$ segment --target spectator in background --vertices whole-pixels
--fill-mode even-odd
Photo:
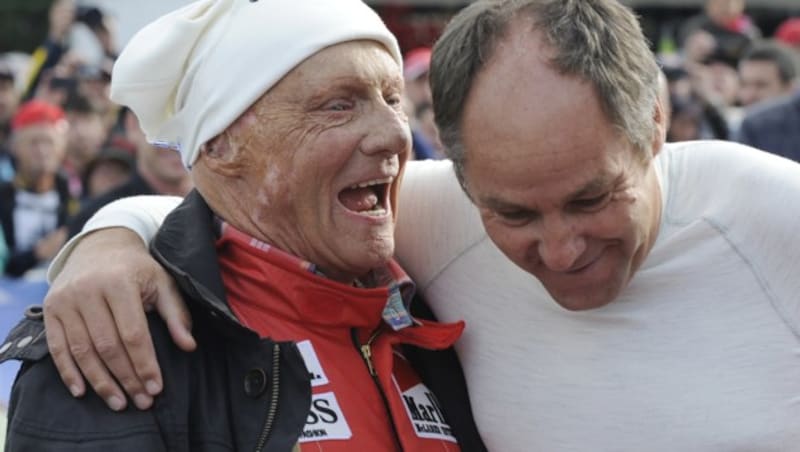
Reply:
[[[66,103],[68,99],[77,88],[77,81],[71,71],[64,66],[60,66],[48,72],[41,80],[37,88],[35,98],[51,104],[63,107]]]
[[[60,108],[40,101],[34,100],[23,104],[12,119],[11,151],[16,161],[16,173],[14,181],[0,186],[0,218],[6,241],[11,254],[5,270],[6,274],[17,277],[40,264],[49,261],[64,242],[66,231],[65,225],[68,215],[77,206],[69,195],[66,182],[58,173],[64,158],[67,124],[64,113]]]
[[[685,45],[688,38],[699,30],[705,31],[713,38],[714,47],[729,58],[739,59],[755,39],[761,38],[761,31],[745,13],[746,0],[706,0],[703,12],[687,20],[685,24],[679,31],[679,42],[681,46]]]
[[[103,11],[95,6],[82,5],[76,8],[75,20],[86,26],[91,32],[102,50],[104,60],[115,60],[118,54],[117,49],[116,29],[115,25],[109,16],[103,13]]]
[[[688,65],[689,76],[692,87],[692,96],[703,105],[704,115],[711,136],[707,137],[725,140],[730,138],[733,130],[737,129],[742,115],[741,109],[737,106],[739,89],[739,82],[737,68],[738,60],[719,49],[715,49],[698,64],[692,64]]]
[[[426,47],[420,47],[407,52],[404,59],[405,94],[411,102],[414,107],[422,103],[431,101],[431,92],[428,77],[430,67],[431,49]]]
[[[434,158],[444,158],[443,149],[435,122],[433,107],[431,101],[419,103],[415,109],[413,121],[416,131],[420,134],[424,136],[431,145],[434,152]]]
[[[428,81],[431,53],[431,48],[421,47],[410,51],[405,55],[403,73],[405,84],[405,107],[412,133],[412,147],[415,159],[421,160],[438,157],[437,151],[438,135],[431,135],[430,131],[426,129],[418,118],[425,115],[424,106],[431,104],[431,93]]]
[[[667,135],[667,141],[671,142],[695,140],[709,138],[706,134],[706,124],[704,120],[704,113],[703,106],[698,100],[691,98],[672,97],[671,102],[671,111],[669,125]]]
[[[40,97],[41,90],[47,88],[47,83],[52,77],[69,78],[74,77],[78,68],[87,65],[94,67],[104,66],[106,60],[112,61],[116,56],[116,41],[114,29],[108,17],[95,7],[77,6],[75,0],[54,0],[49,11],[49,25],[48,34],[44,42],[33,52],[29,78],[25,91],[24,99]]]
[[[135,152],[137,157],[135,170],[128,182],[113,190],[95,199],[89,201],[69,223],[68,228],[68,236],[72,237],[80,231],[88,219],[102,207],[110,202],[124,197],[148,194],[159,194],[181,196],[185,196],[193,187],[191,176],[184,166],[179,153],[172,150],[155,147],[148,142],[134,113],[126,108],[121,111],[121,121],[124,133],[124,138],[135,146]]]
[[[64,108],[69,126],[67,138],[67,146],[66,159],[64,163],[64,171],[68,179],[70,194],[77,199],[81,199],[85,197],[82,183],[85,171],[89,163],[97,156],[108,137],[109,131],[102,113],[94,107],[87,97],[81,94],[77,90],[72,92],[65,103]]]
[[[7,64],[0,62],[0,143],[5,142],[8,137],[10,130],[10,122],[20,102],[20,94],[17,89],[16,84],[16,75],[13,69]]]
[[[74,0],[54,0],[50,8],[48,17],[49,21],[48,33],[44,42],[33,52],[28,84],[25,91],[24,98],[28,99],[34,97],[43,75],[56,66],[67,52],[67,38],[75,19],[76,5]]]
[[[81,95],[87,99],[93,110],[99,112],[103,120],[106,130],[110,130],[117,118],[118,108],[110,99],[110,91],[111,73],[114,62],[107,58],[99,65],[83,65],[78,68],[76,72],[76,88]]]
[[[771,41],[764,41],[756,44],[745,53],[738,65],[738,71],[740,80],[739,97],[740,104],[745,107],[770,99],[790,94],[796,87],[798,70],[796,57],[791,49],[777,42]]]
[[[129,151],[110,146],[102,149],[95,158],[91,160],[84,172],[82,184],[84,191],[84,197],[88,202],[113,190],[127,183],[130,179],[133,173],[134,167],[134,157]]]
[[[800,90],[787,97],[784,97],[757,107],[746,115],[735,138],[740,142],[800,162]]]
[[[10,132],[10,121],[19,105],[20,95],[15,83],[16,79],[14,71],[10,66],[0,63],[0,172],[0,183],[4,182],[8,182],[12,180],[14,173],[13,163],[8,149],[7,142]]]

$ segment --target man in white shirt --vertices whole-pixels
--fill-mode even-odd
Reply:
[[[434,50],[431,78],[438,126],[452,162],[423,162],[409,166],[401,193],[397,253],[440,320],[465,319],[468,327],[458,347],[477,424],[490,451],[663,451],[800,450],[800,280],[796,272],[800,250],[800,166],[787,160],[735,144],[705,141],[664,146],[664,115],[657,99],[657,68],[633,14],[614,0],[525,1],[475,2],[452,21]],[[116,374],[130,394],[158,375],[135,317],[141,316],[137,294],[154,305],[166,313],[181,344],[191,346],[180,325],[182,314],[158,267],[147,259],[140,241],[132,233],[115,228],[86,236],[62,270],[66,250],[51,271],[59,274],[46,304],[62,374],[70,386],[82,385],[78,365],[99,393],[118,390],[107,375]],[[86,226],[91,230],[125,224],[147,238],[176,200],[141,198],[110,206]],[[91,324],[97,348],[86,348],[72,360],[63,348],[87,343],[77,327],[62,328],[83,314],[88,325],[96,307],[111,311],[121,332]],[[137,283],[121,290],[114,281],[132,272]],[[95,357],[107,356],[108,371]]]

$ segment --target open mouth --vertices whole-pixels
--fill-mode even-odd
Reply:
[[[342,205],[349,210],[364,215],[375,217],[386,216],[389,210],[388,201],[388,191],[393,178],[388,176],[387,178],[378,179],[367,181],[352,185],[339,193],[338,198]]]

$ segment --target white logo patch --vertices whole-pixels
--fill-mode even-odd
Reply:
[[[403,399],[405,408],[413,426],[418,437],[443,440],[458,443],[452,432],[451,427],[447,424],[440,406],[434,395],[424,384],[420,383],[403,392]]]
[[[310,375],[312,388],[313,387],[324,385],[330,383],[323,369],[311,343],[310,340],[304,340],[296,344],[304,360],[307,369]]]
[[[333,392],[325,392],[327,393],[316,394],[312,396],[312,402],[310,411],[302,433],[299,439],[300,443],[316,441],[335,440],[346,440],[352,438],[352,433]]]

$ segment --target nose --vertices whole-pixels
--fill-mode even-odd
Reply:
[[[361,151],[369,155],[380,154],[393,155],[406,153],[410,151],[411,143],[411,135],[409,125],[404,113],[399,109],[382,102],[371,109],[369,120],[366,125],[367,127],[366,134],[361,143]]]
[[[567,271],[573,268],[586,250],[586,242],[584,237],[577,231],[577,226],[565,220],[557,220],[542,225],[542,231],[539,238],[537,249],[540,261],[550,270],[560,272]]]

